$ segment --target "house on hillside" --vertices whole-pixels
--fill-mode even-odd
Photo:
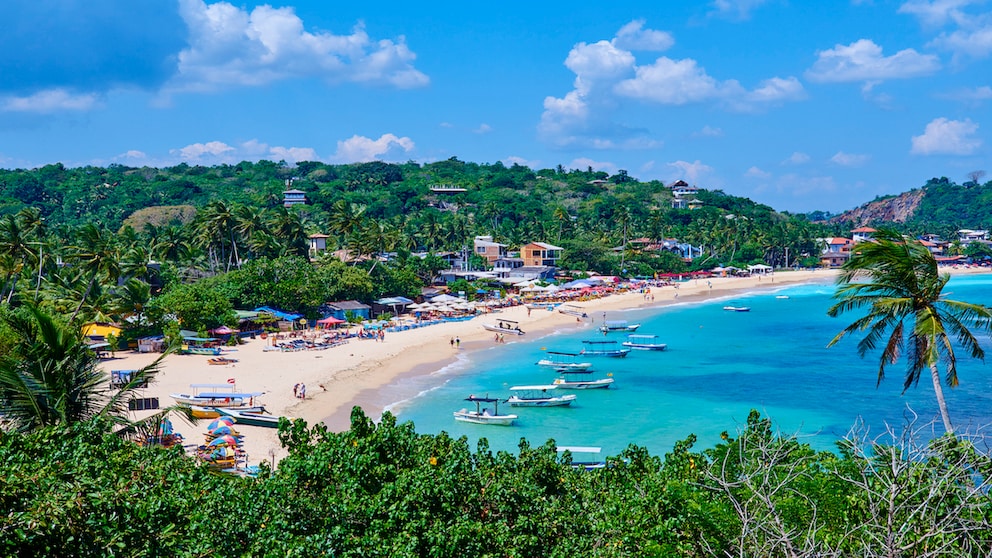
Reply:
[[[309,250],[308,254],[311,259],[315,259],[322,253],[327,250],[327,239],[331,237],[328,235],[317,233],[309,235]]]
[[[869,227],[860,227],[851,231],[852,235],[852,240],[854,244],[865,241],[872,239],[875,232],[877,232],[876,229]]]
[[[473,243],[473,250],[475,254],[485,258],[491,266],[495,261],[508,255],[507,249],[507,245],[495,242],[492,236],[475,236]]]
[[[517,258],[501,257],[493,262],[493,271],[497,277],[502,278],[512,275],[515,270],[524,266],[524,260],[521,258]]]
[[[307,204],[306,192],[295,189],[288,189],[283,192],[284,197],[283,201],[284,207],[290,207],[294,205]]]
[[[980,230],[962,229],[957,232],[959,242],[962,246],[962,248],[966,248],[971,242],[989,240],[989,230]]]
[[[520,256],[523,260],[525,266],[548,266],[557,267],[558,261],[562,255],[563,248],[541,242],[532,242],[521,247],[520,252]]]
[[[679,180],[668,186],[673,194],[676,198],[696,195],[699,190],[696,186],[691,186],[683,180]]]

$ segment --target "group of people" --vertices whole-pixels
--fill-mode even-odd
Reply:
[[[460,348],[460,339],[459,337],[455,337],[450,340],[451,347]]]
[[[298,383],[294,385],[294,397],[301,399],[306,399],[306,385],[302,383]]]
[[[494,341],[499,344],[505,343],[504,334],[502,333],[496,333],[494,337]]]

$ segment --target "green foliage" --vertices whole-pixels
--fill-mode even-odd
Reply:
[[[167,292],[151,301],[149,313],[159,319],[168,315],[175,316],[182,328],[195,331],[214,329],[222,325],[235,326],[237,321],[231,302],[223,292],[204,282],[194,284],[176,285]]]

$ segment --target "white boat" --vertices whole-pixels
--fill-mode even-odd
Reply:
[[[454,417],[456,421],[468,422],[478,424],[505,425],[511,425],[518,417],[512,414],[506,415],[500,415],[498,411],[499,398],[479,397],[471,395],[465,400],[476,403],[476,408],[474,411],[464,408],[453,413]],[[493,403],[492,411],[487,408],[482,407],[482,403]]]
[[[551,367],[559,371],[568,370],[586,370],[592,367],[592,363],[588,362],[578,362],[577,359],[580,353],[570,353],[550,351],[547,353],[549,356],[538,361],[536,365]]]
[[[577,454],[584,454],[588,456],[594,455],[598,456],[603,450],[599,447],[585,446],[557,446],[556,451],[560,453],[569,452],[572,458],[571,463],[572,468],[581,468],[586,470],[603,469],[606,465],[605,461],[598,459],[591,459],[585,458],[577,460],[575,458]]]
[[[509,388],[513,394],[507,399],[507,403],[513,406],[521,407],[525,406],[530,407],[540,407],[569,406],[576,398],[575,394],[559,395],[555,395],[554,392],[559,386],[553,385],[514,386]]]
[[[558,307],[558,312],[563,314],[575,316],[581,318],[587,318],[588,314],[579,307],[572,305],[568,305],[564,304]]]
[[[590,356],[600,356],[616,358],[625,358],[631,349],[627,348],[615,348],[619,344],[615,341],[588,340],[582,342],[590,346],[584,350],[579,354]]]
[[[662,351],[667,348],[667,344],[657,342],[657,335],[632,334],[628,335],[628,339],[621,344],[625,347],[636,350],[645,350]]]
[[[746,306],[735,306],[729,305],[722,308],[726,311],[743,312],[749,312],[751,308]]]
[[[599,328],[603,333],[616,332],[632,332],[637,330],[640,326],[640,324],[630,324],[625,320],[619,320],[617,321],[607,321]]]
[[[489,331],[513,335],[523,335],[526,333],[520,329],[517,322],[509,320],[498,320],[496,324],[482,324],[483,328]]]
[[[237,424],[242,425],[259,426],[264,427],[277,428],[280,417],[267,413],[264,408],[258,410],[246,408],[217,408],[218,415],[234,418]]]
[[[180,405],[207,407],[233,407],[254,406],[254,398],[261,396],[265,392],[237,392],[234,384],[191,384],[192,393],[174,393],[169,395]]]
[[[776,299],[788,299],[791,298],[787,295],[778,295],[777,294]]]
[[[193,417],[198,419],[213,418],[217,418],[221,416],[221,414],[218,407],[207,407],[195,405],[189,405],[189,408]],[[253,406],[231,407],[223,408],[228,411],[238,411],[258,413],[265,411],[265,407],[260,405],[255,405]]]
[[[562,376],[556,379],[553,383],[560,389],[586,389],[607,388],[615,381],[611,378],[591,379],[592,371],[585,371],[573,370],[571,371],[563,371]]]

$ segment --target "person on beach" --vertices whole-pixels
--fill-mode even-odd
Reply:
[[[301,399],[305,400],[306,396],[306,388],[305,384],[300,384],[300,389],[299,391],[300,395],[300,399]]]
[[[298,383],[294,384],[293,389],[294,398],[298,398],[299,396],[299,391],[300,385],[301,384]]]
[[[455,340],[455,344],[456,348],[460,348],[460,337],[456,337]]]
[[[454,338],[451,338],[450,343],[450,344],[453,348],[455,344],[455,342]]]

